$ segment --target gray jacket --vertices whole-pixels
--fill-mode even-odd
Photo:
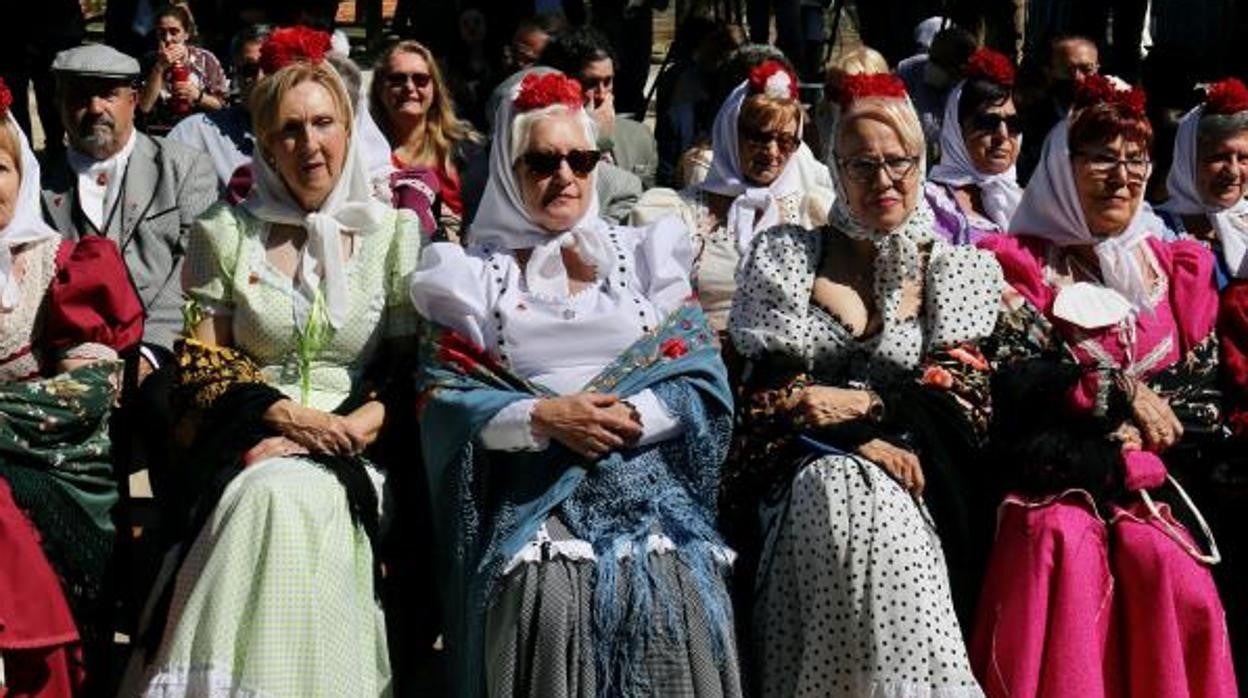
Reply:
[[[123,199],[108,220],[105,233],[120,246],[132,282],[145,309],[144,341],[170,349],[182,328],[182,304],[181,271],[187,233],[193,221],[218,198],[218,186],[210,160],[205,154],[181,144],[136,133],[136,141],[127,165],[122,192]],[[44,167],[42,181],[44,219],[72,241],[94,229],[78,206],[76,179],[66,160],[61,159]]]
[[[655,178],[658,165],[658,152],[655,138],[648,127],[641,123],[624,117],[616,117],[611,149],[615,164],[621,168],[636,175],[641,179],[643,188],[647,190],[655,186]]]

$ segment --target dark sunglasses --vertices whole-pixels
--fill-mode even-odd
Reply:
[[[530,171],[540,176],[548,176],[554,174],[560,167],[562,162],[566,160],[573,173],[582,177],[589,175],[597,165],[601,157],[601,150],[572,150],[566,153],[553,153],[533,151],[524,153],[520,158]]]
[[[755,129],[744,129],[742,134],[746,141],[752,145],[760,148],[764,148],[774,141],[781,152],[787,154],[794,152],[799,146],[801,142],[797,136],[788,133],[763,131]]]
[[[987,132],[992,133],[998,131],[1002,123],[1004,123],[1008,134],[1014,136],[1022,133],[1022,118],[1017,114],[1005,116],[994,113],[979,113],[972,116],[971,123],[972,130],[976,132]]]
[[[416,88],[422,89],[428,86],[432,79],[431,75],[427,73],[412,73],[394,72],[385,74],[386,84],[391,87],[403,87],[410,79]]]

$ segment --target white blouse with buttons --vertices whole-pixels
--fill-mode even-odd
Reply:
[[[452,242],[427,245],[409,285],[413,303],[424,317],[456,332],[490,352],[517,374],[560,395],[575,394],[634,342],[655,329],[693,294],[689,277],[692,260],[690,235],[674,216],[643,227],[612,227],[604,233],[614,248],[615,264],[610,270],[599,270],[597,282],[563,299],[531,293],[524,282],[524,271],[512,251],[489,246],[462,247]],[[529,422],[535,399],[517,401],[499,412],[479,435],[485,447],[497,450],[542,450],[549,444],[532,433]],[[655,394],[648,390],[629,398],[642,417],[644,433],[641,444],[659,442],[678,433],[681,425]]]

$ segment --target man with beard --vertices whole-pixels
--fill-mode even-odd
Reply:
[[[183,326],[181,272],[187,233],[193,221],[218,198],[218,187],[209,156],[190,147],[139,133],[133,124],[138,100],[135,83],[141,71],[138,61],[104,44],[78,46],[58,53],[51,67],[56,77],[58,106],[67,137],[67,156],[44,166],[42,192],[45,220],[70,240],[89,235],[103,235],[119,244],[132,282],[145,310],[144,340],[137,356],[127,357],[126,385],[121,408],[112,430],[114,457],[123,480],[126,473],[148,468],[158,497],[172,429],[167,402],[177,369],[171,349]]]

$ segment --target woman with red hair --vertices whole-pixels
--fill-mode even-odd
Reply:
[[[995,252],[1009,284],[1005,312],[991,341],[995,365],[992,440],[1006,490],[971,643],[972,663],[989,696],[1237,696],[1223,610],[1208,567],[1219,559],[1210,536],[1206,553],[1164,505],[1156,505],[1150,493],[1174,482],[1179,499],[1205,524],[1158,455],[1216,438],[1220,430],[1216,393],[1217,344],[1213,334],[1218,302],[1213,280],[1214,256],[1196,240],[1162,241],[1155,219],[1142,206],[1153,133],[1144,111],[1144,94],[1112,78],[1095,75],[1078,86],[1073,112],[1049,133],[1040,163],[1011,222],[1012,235],[986,237],[979,245]]]

